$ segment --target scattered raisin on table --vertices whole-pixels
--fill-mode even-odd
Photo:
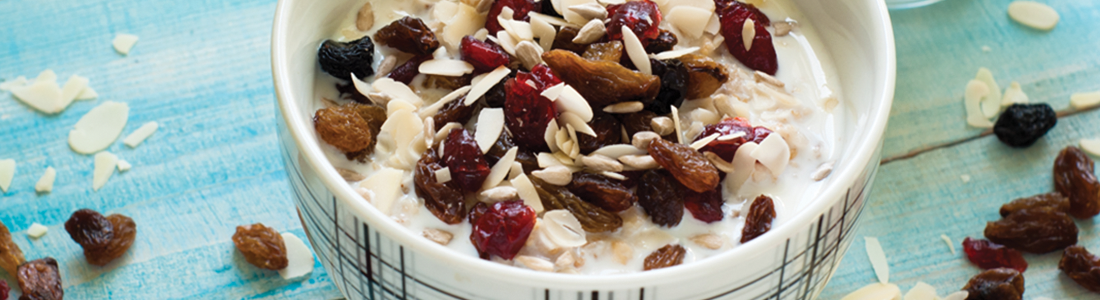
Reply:
[[[773,201],[769,196],[764,195],[760,195],[752,202],[745,220],[745,224],[742,231],[741,241],[742,245],[764,234],[769,231],[776,214]]]
[[[488,260],[492,254],[507,260],[511,260],[524,245],[534,227],[536,220],[536,214],[534,210],[526,205],[520,200],[514,200],[494,203],[474,221],[470,238],[472,243],[478,251],[480,257]]]
[[[612,232],[623,226],[623,220],[619,215],[605,210],[591,203],[582,200],[574,194],[564,187],[556,186],[546,183],[536,177],[530,177],[535,186],[545,210],[551,210],[564,209],[570,211],[577,219],[585,231],[590,232]]]
[[[125,254],[131,246],[136,237],[136,225],[131,218],[116,213],[106,217],[96,211],[88,209],[82,209],[73,213],[71,217],[65,222],[65,228],[75,242],[81,245],[86,259],[88,263],[99,266],[103,266]]]
[[[1074,245],[1066,248],[1060,261],[1058,267],[1064,273],[1079,285],[1095,293],[1100,293],[1100,258],[1092,254],[1083,247]]]
[[[1068,212],[1076,218],[1087,219],[1100,214],[1100,183],[1094,173],[1094,163],[1091,158],[1077,147],[1069,146],[1061,151],[1055,161],[1053,170],[1054,180],[1056,190],[1069,199],[1070,208]]]
[[[751,69],[774,75],[778,68],[777,55],[772,42],[771,34],[766,30],[766,26],[770,24],[770,20],[753,5],[730,0],[716,1],[718,14],[721,25],[721,33],[724,37],[727,48],[731,54],[746,66]],[[744,44],[743,31],[744,23],[751,19],[754,23],[755,35],[752,39],[751,47],[747,50]]]
[[[644,261],[644,271],[675,266],[681,264],[686,253],[686,249],[679,245],[674,245],[670,244],[656,250],[647,256]]]
[[[963,289],[969,292],[967,300],[1021,300],[1024,292],[1024,278],[1022,274],[1016,270],[1008,268],[997,268],[984,271],[970,279],[970,280]]]
[[[650,59],[653,74],[660,77],[661,81],[661,86],[655,101],[647,104],[646,109],[662,115],[671,113],[671,106],[675,106],[679,108],[689,93],[688,86],[690,76],[687,68],[680,60],[674,59],[662,60]]]
[[[648,0],[626,2],[628,3],[612,5],[607,7],[609,15],[606,27],[607,37],[612,40],[622,40],[622,26],[626,26],[636,35],[643,45],[647,45],[649,41],[658,37],[660,33],[658,26],[662,19],[660,11],[656,3]]]
[[[447,138],[444,142],[444,152],[441,157],[443,165],[447,166],[457,187],[466,192],[474,192],[480,189],[484,181],[490,173],[490,167],[485,160],[479,147],[475,139],[466,129],[460,128],[456,128],[449,133]]]
[[[577,134],[577,142],[580,148],[581,153],[586,154],[590,153],[602,147],[622,143],[622,131],[620,122],[613,115],[598,112],[588,124],[597,134],[595,137],[580,133]]]
[[[1048,209],[1030,209],[1016,212],[994,222],[988,222],[984,231],[985,237],[995,243],[1025,252],[1041,254],[1064,248],[1077,243],[1078,229],[1072,219],[1064,213]]]
[[[288,264],[287,252],[283,238],[277,231],[260,223],[255,223],[257,224],[237,226],[236,233],[231,237],[234,243],[247,262],[257,267],[272,270],[278,270],[286,268]]]
[[[507,66],[511,60],[511,56],[500,46],[490,41],[482,41],[477,39],[472,36],[467,36],[462,39],[460,46],[460,52],[463,60],[471,64],[474,68],[476,74],[489,72],[501,66]]]
[[[374,51],[374,45],[372,41],[369,37],[364,37],[360,39],[346,43],[327,40],[323,43],[318,51],[318,60],[322,70],[323,71],[339,79],[350,80],[353,72],[357,78],[365,78],[374,75],[374,71],[372,67]]]
[[[664,172],[657,170],[649,170],[644,173],[638,181],[636,194],[638,197],[638,203],[650,217],[654,224],[668,227],[672,227],[676,226],[681,222],[684,211],[684,200],[678,190],[676,183]]]
[[[588,101],[594,110],[598,110],[608,105],[628,101],[637,101],[648,103],[654,100],[660,90],[660,78],[653,75],[648,75],[633,71],[615,62],[586,60],[574,53],[562,50],[552,50],[541,55],[544,61],[566,84],[571,86]]]
[[[662,139],[653,139],[648,148],[648,152],[660,166],[669,171],[671,175],[683,185],[697,192],[706,192],[716,188],[720,182],[719,174],[717,168],[701,153],[687,145],[676,143]]]
[[[599,207],[611,212],[618,212],[630,208],[637,201],[633,190],[629,189],[620,182],[601,175],[589,173],[578,172],[573,174],[573,178],[568,185],[568,189],[583,200],[594,204]]]
[[[624,49],[621,41],[609,41],[607,42],[590,44],[581,57],[588,60],[599,61],[620,62]]]
[[[420,19],[406,16],[401,19],[396,20],[377,31],[374,36],[375,40],[382,44],[410,54],[419,55],[427,55],[432,53],[440,45],[433,31]]]
[[[663,52],[672,50],[677,43],[678,45],[678,39],[675,34],[667,30],[660,30],[658,36],[649,42],[645,47],[645,52],[655,54]]]
[[[962,243],[964,251],[970,261],[983,269],[1008,268],[1014,269],[1022,273],[1027,269],[1028,265],[1020,252],[1013,249],[1002,246],[983,239],[972,239],[968,237]]]
[[[688,84],[686,89],[687,93],[687,99],[697,99],[709,97],[729,79],[729,71],[721,64],[706,56],[695,54],[687,54],[678,58],[688,70],[689,78]]]
[[[998,139],[1007,145],[1019,148],[1027,147],[1033,144],[1050,130],[1057,124],[1057,118],[1056,113],[1047,103],[1026,104],[1016,103],[1007,108],[1000,116],[995,123],[993,130]]]
[[[62,287],[61,277],[56,260],[50,257],[46,257],[38,260],[29,261],[19,267],[16,275],[19,286],[23,294],[19,300],[59,300],[63,299],[64,293]]]
[[[0,223],[0,269],[4,270],[9,274],[15,274],[19,265],[23,264],[25,261],[24,255],[18,246],[12,239],[12,236],[8,228],[2,223]]]
[[[324,108],[317,110],[313,119],[314,125],[319,137],[324,141],[345,153],[352,153],[368,149],[374,142],[374,133],[371,129],[371,124],[358,112],[357,107],[366,105],[355,103],[350,103],[335,107]]]
[[[1070,205],[1068,198],[1057,192],[1052,192],[1014,200],[1001,206],[1000,211],[1000,216],[1005,217],[1016,212],[1024,210],[1048,208],[1057,211],[1069,213]]]
[[[425,207],[440,220],[448,224],[459,224],[466,216],[466,205],[464,196],[461,190],[445,183],[439,183],[434,173],[443,167],[434,149],[429,149],[417,163],[414,178],[416,194],[423,198]]]
[[[706,192],[699,193],[680,185],[680,193],[683,195],[685,208],[691,213],[694,218],[704,222],[709,223],[720,221],[724,218],[724,213],[722,209],[724,202],[722,198],[721,186]]]

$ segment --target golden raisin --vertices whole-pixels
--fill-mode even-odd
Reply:
[[[15,274],[19,265],[23,264],[25,261],[24,255],[21,251],[17,244],[14,243],[10,231],[4,224],[0,223],[0,269],[4,270],[9,274]]]
[[[541,55],[544,61],[559,77],[562,81],[576,89],[590,104],[595,109],[601,109],[605,106],[616,103],[630,101],[652,102],[660,90],[660,77],[644,74],[630,70],[615,62],[586,60],[574,53],[562,50],[552,50]]]
[[[1005,217],[1016,212],[1025,210],[1041,208],[1050,208],[1056,211],[1064,212],[1068,212],[1070,208],[1070,204],[1067,198],[1058,192],[1053,192],[1014,200],[1001,206],[1000,211],[1000,216]]]
[[[238,226],[232,239],[237,248],[244,257],[247,262],[260,268],[272,270],[279,270],[287,267],[288,263],[287,255],[284,241],[281,235],[275,230],[260,223],[249,225]]]
[[[1068,198],[1070,205],[1069,213],[1078,219],[1088,219],[1100,213],[1100,183],[1093,172],[1094,168],[1094,161],[1077,147],[1069,146],[1061,151],[1054,164],[1054,178],[1056,190]]]
[[[574,27],[567,26],[563,26],[555,36],[555,39],[552,44],[552,49],[560,49],[570,51],[577,54],[583,54],[588,47],[588,45],[576,44],[571,41],[579,34],[579,29]]]
[[[620,62],[623,51],[623,46],[621,41],[616,40],[602,43],[596,43],[592,44],[584,51],[583,56],[584,59],[595,61],[599,61]]]
[[[675,266],[681,264],[686,253],[686,249],[679,245],[675,245],[669,244],[653,252],[645,258],[644,265],[644,271]]]
[[[697,192],[703,193],[717,188],[720,180],[717,168],[701,153],[687,145],[672,142],[662,139],[653,139],[647,150],[657,163],[670,172],[672,176],[685,186]]]
[[[714,93],[723,84],[729,79],[728,72],[724,66],[706,56],[695,54],[687,54],[680,57],[679,59],[688,70],[689,76],[687,91],[687,99],[696,99],[708,97]]]
[[[373,135],[370,129],[370,124],[358,112],[356,106],[361,104],[352,103],[340,106],[320,109],[315,113],[314,120],[314,124],[319,137],[324,141],[346,153],[351,153],[361,151],[367,149],[373,142]]]

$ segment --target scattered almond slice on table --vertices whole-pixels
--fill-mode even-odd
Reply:
[[[878,239],[874,237],[864,237],[867,254],[871,263],[877,278],[878,278],[879,282],[884,284],[889,283],[889,266],[884,252]]]
[[[1029,1],[1015,1],[1009,4],[1007,12],[1010,18],[1023,25],[1039,30],[1049,31],[1056,26],[1060,19],[1059,14],[1052,8],[1045,4]]]
[[[1079,142],[1081,149],[1090,154],[1094,156],[1100,156],[1100,137],[1095,139],[1083,139]]]
[[[902,295],[899,287],[894,284],[872,283],[844,296],[841,300],[901,300]]]
[[[1070,103],[1073,108],[1080,110],[1089,108],[1094,107],[1100,104],[1100,91],[1095,92],[1077,93],[1071,95]]]
[[[983,67],[979,69],[975,79],[984,83],[988,90],[988,94],[982,97],[981,104],[981,110],[983,115],[987,118],[993,118],[1000,112],[1001,104],[1003,100],[1001,91],[999,86],[996,82],[990,70]]]
[[[51,167],[47,167],[43,174],[37,182],[35,186],[36,192],[41,193],[47,193],[51,192],[56,178],[56,170]]]
[[[964,94],[964,101],[967,117],[967,123],[971,126],[979,128],[992,128],[994,124],[982,113],[981,102],[983,98],[989,95],[990,88],[980,80],[970,80],[966,86]]]
[[[111,145],[119,136],[127,121],[129,110],[128,104],[109,101],[107,101],[91,110],[78,120],[69,134],[69,144],[74,151],[83,154],[92,154],[105,149]]]
[[[26,231],[27,235],[32,238],[37,239],[45,235],[48,231],[48,227],[45,226],[38,223],[33,223]]]
[[[138,40],[138,38],[136,35],[126,34],[117,34],[115,38],[113,39],[112,44],[115,50],[119,53],[123,55],[128,55],[131,50]]]
[[[132,165],[126,161],[121,159],[117,161],[117,168],[119,172],[125,172],[131,169]]]
[[[285,246],[288,263],[287,267],[278,271],[279,275],[286,280],[295,280],[307,277],[311,274],[314,266],[314,257],[308,246],[299,238],[292,233],[281,233]]]
[[[0,188],[3,192],[7,192],[10,187],[13,178],[16,170],[16,162],[12,159],[4,159],[0,161]]]
[[[155,121],[151,121],[144,124],[125,138],[123,141],[124,144],[134,149],[150,136],[159,128],[159,124]]]
[[[108,180],[114,173],[117,165],[118,159],[115,155],[105,151],[97,153],[94,157],[93,184],[93,189],[97,191],[106,184]]]
[[[1002,101],[1002,106],[1005,107],[1010,106],[1013,104],[1025,104],[1029,102],[1029,98],[1022,90],[1018,82],[1011,82],[1008,88],[1005,90]]]

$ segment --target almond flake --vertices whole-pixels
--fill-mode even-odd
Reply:
[[[69,145],[75,151],[82,154],[92,154],[107,148],[118,138],[126,124],[129,109],[127,104],[109,101],[107,101],[91,110],[79,119],[69,134]]]
[[[659,167],[659,164],[649,155],[625,155],[618,158],[618,160],[626,166],[634,169],[641,170],[655,169]]]
[[[578,32],[572,41],[573,43],[580,44],[590,44],[602,38],[606,33],[606,29],[604,23],[598,19],[594,19],[587,22]]]
[[[968,291],[956,291],[956,292],[949,294],[948,295],[943,297],[941,300],[963,300],[967,299],[969,295]],[[1042,298],[1044,297],[1039,297],[1034,300],[1050,300],[1049,298],[1045,299]]]
[[[1008,14],[1011,19],[1024,25],[1039,30],[1049,31],[1054,28],[1059,21],[1060,17],[1056,10],[1045,4],[1031,1],[1014,1],[1008,5]]]
[[[561,186],[565,186],[571,181],[572,175],[572,171],[567,167],[560,165],[550,165],[541,170],[532,171],[531,175],[536,177],[550,184]],[[540,153],[539,157],[540,159],[540,167],[542,166],[541,159],[543,157]],[[552,161],[557,162],[554,158]]]
[[[45,226],[38,223],[33,223],[27,230],[27,235],[32,238],[37,239],[45,235],[48,231],[48,227]]]
[[[620,114],[626,114],[631,113],[638,112],[644,109],[644,104],[638,101],[630,101],[626,102],[622,102],[606,106],[603,111],[607,113]]]
[[[780,89],[784,88],[785,84],[781,81],[773,76],[760,71],[756,71],[753,73],[755,82],[760,83],[764,83],[769,84],[775,87]]]
[[[626,243],[622,241],[615,241],[611,243],[611,249],[614,256],[615,261],[623,265],[625,265],[630,261],[633,256],[634,251],[633,247]]]
[[[536,18],[555,26],[567,26],[572,25],[564,19],[539,13],[535,12],[529,12],[528,15],[532,20]]]
[[[717,14],[712,14],[704,30],[707,33],[711,35],[715,35],[719,33],[721,29],[721,23],[719,18]]]
[[[755,26],[755,22],[751,19],[746,19],[743,24],[742,32],[743,44],[746,51],[750,51],[756,34]]]
[[[739,147],[734,156],[732,163],[736,171],[737,170],[744,170],[741,172],[737,172],[726,176],[725,183],[728,187],[736,190],[755,172],[756,164],[756,159],[752,157],[751,153],[755,151],[759,146],[754,142],[748,142]]]
[[[715,140],[722,141],[727,141],[742,137],[746,135],[746,133],[744,132],[736,132],[736,133],[725,135],[720,136]]]
[[[63,110],[69,106],[72,102],[78,98],[81,93],[86,90],[89,82],[88,78],[83,77],[76,75],[72,75],[62,87],[61,90],[61,109]]]
[[[115,50],[119,53],[124,55],[128,55],[131,50],[138,40],[138,38],[136,35],[126,34],[117,34],[115,38],[113,39],[112,44]]]
[[[3,192],[7,192],[10,187],[13,178],[16,170],[16,162],[12,159],[2,159],[0,162],[0,188]]]
[[[411,88],[403,83],[395,81],[390,78],[383,77],[375,80],[372,84],[372,88],[377,92],[381,93],[387,96],[391,99],[401,100],[418,107],[424,103],[421,97],[411,90]]]
[[[559,115],[559,118],[567,124],[572,125],[574,129],[578,132],[586,134],[593,137],[597,136],[595,132],[582,118],[572,111],[565,111]],[[576,137],[571,140],[576,141]]]
[[[544,209],[536,189],[532,183],[526,175],[520,175],[509,182],[515,187],[518,192],[519,198],[528,206],[533,209],[537,213],[541,213]]]
[[[770,170],[774,176],[778,176],[784,171],[788,164],[791,152],[789,146],[780,134],[774,134],[768,136],[760,143],[758,148],[751,153],[751,156]]]
[[[506,66],[500,66],[495,69],[486,75],[479,81],[475,84],[473,84],[465,100],[464,105],[468,106],[474,103],[488,92],[492,87],[496,85],[512,71]]]
[[[640,40],[629,27],[624,25],[621,27],[622,33],[622,38],[627,55],[642,74],[648,75],[652,75],[652,68],[650,64],[648,56]]]
[[[442,230],[431,228],[427,228],[422,232],[422,236],[432,241],[444,246],[448,245],[453,238],[453,234],[449,232]],[[489,0],[485,0],[483,1],[490,2]]]
[[[502,108],[486,108],[481,110],[476,122],[475,139],[483,154],[488,152],[489,150],[496,142],[504,128],[504,113]]]
[[[684,48],[676,50],[671,50],[651,55],[651,58],[659,60],[676,59],[684,55],[694,53],[700,50],[700,47],[687,47],[689,48]]]
[[[144,124],[125,138],[124,137],[123,143],[129,147],[134,148],[141,144],[145,140],[153,134],[159,128],[159,124],[155,121],[151,121]]]
[[[989,94],[989,89],[987,85],[981,81],[975,80],[970,80],[967,85],[964,94],[964,100],[967,116],[967,123],[971,126],[981,128],[992,128],[994,124],[982,113],[981,106],[981,100]]]
[[[48,114],[55,114],[64,110],[63,91],[56,81],[56,74],[51,70],[44,70],[33,83],[19,87],[13,87],[11,90],[12,95],[17,99],[31,107],[41,112]]]
[[[312,273],[315,259],[309,247],[298,237],[292,233],[281,233],[285,245],[287,258],[289,263],[286,268],[277,271],[282,278],[289,281],[296,280],[307,277]]]
[[[367,2],[358,10],[355,25],[356,23],[356,28],[360,31],[369,31],[373,27],[374,23],[374,13],[371,2]]]
[[[679,144],[684,144],[683,130],[682,130],[678,107],[677,109],[676,106],[672,105],[671,108],[672,121],[675,135]]]
[[[901,300],[902,295],[898,286],[894,284],[876,283],[872,283],[857,290],[841,298],[841,300]]]
[[[426,119],[437,114],[439,110],[451,102],[469,93],[472,89],[471,86],[464,86],[449,93],[432,104],[421,108],[418,114],[420,117]]]
[[[772,24],[775,29],[775,36],[785,36],[789,34],[793,29],[797,23],[790,21],[781,21],[777,22],[772,22]]]
[[[651,119],[651,128],[660,136],[664,136],[672,133],[676,129],[674,124],[674,122],[671,118],[662,116]]]
[[[1011,82],[1008,88],[1005,90],[1001,104],[1004,107],[1010,106],[1017,103],[1024,104],[1028,103],[1029,99],[1027,95],[1023,92],[1018,82]]]
[[[933,300],[938,299],[937,293],[935,288],[928,284],[923,282],[917,282],[915,286],[910,289],[904,296],[904,300]]]
[[[943,234],[941,234],[941,238],[946,244],[949,248],[950,251],[953,256],[957,253],[955,248],[954,243],[947,235]]]
[[[691,241],[706,248],[711,250],[715,250],[719,249],[723,246],[724,242],[721,236],[713,234],[700,234],[702,235],[697,235],[690,238]]]
[[[832,171],[834,166],[832,162],[827,162],[820,165],[819,168],[812,173],[811,178],[815,181],[820,181],[829,176]]]
[[[472,35],[484,27],[486,16],[478,12],[478,9],[464,3],[460,3],[456,12],[448,21],[445,21],[446,26],[444,26],[441,32],[441,41],[452,49],[457,49],[461,43],[461,39],[468,35]],[[481,2],[493,2],[488,0],[484,0]]]
[[[391,213],[394,203],[403,195],[401,182],[405,175],[405,171],[388,167],[384,167],[377,171],[364,181],[359,182],[359,186],[371,192],[370,203],[383,214],[389,216]]]
[[[528,70],[532,69],[538,64],[542,63],[542,48],[530,41],[522,41],[517,44],[515,51],[518,59]]]
[[[877,277],[880,283],[885,284],[889,283],[889,266],[883,249],[877,238],[873,237],[864,237],[867,254]]]
[[[518,147],[512,147],[495,163],[484,181],[481,189],[486,190],[498,186],[505,178],[508,174],[518,152]]]
[[[124,172],[129,171],[132,167],[132,165],[128,162],[124,160],[120,159],[118,161],[116,166],[119,172]]]
[[[474,69],[472,65],[467,62],[461,60],[441,59],[434,59],[423,62],[418,69],[419,73],[452,77],[458,77],[472,73]]]
[[[484,41],[489,37],[488,34],[488,30],[484,28],[480,28],[473,36],[480,41]]]
[[[552,24],[541,18],[530,17],[531,30],[535,38],[539,38],[539,44],[543,51],[546,52],[551,50],[553,42],[557,35],[557,31]]]
[[[981,101],[981,106],[982,114],[987,118],[994,118],[1000,111],[1002,99],[1001,91],[999,86],[996,82],[990,70],[984,67],[979,69],[975,79],[983,82],[988,89],[988,93]]]
[[[577,219],[570,211],[562,209],[548,211],[544,214],[541,225],[545,226],[543,231],[550,240],[557,246],[564,248],[570,248],[582,246],[587,243],[586,233]]]
[[[335,169],[340,176],[346,181],[351,182],[355,182],[360,181],[367,178],[358,172],[342,168],[336,167]]]
[[[53,187],[56,176],[56,170],[51,167],[47,167],[44,173],[37,182],[35,186],[36,192],[41,193],[47,193],[51,192]]]
[[[708,151],[704,152],[704,156],[720,171],[724,173],[734,173],[735,169],[736,169],[734,165],[730,162],[726,161],[713,152]]]
[[[548,124],[544,134],[544,140],[547,144],[551,152],[556,152],[560,150],[556,142],[556,136],[559,129],[556,119],[552,119]]]
[[[436,179],[437,183],[443,184],[449,182],[452,178],[449,168],[450,167],[444,167],[434,172]]]
[[[608,13],[607,9],[603,6],[596,3],[590,2],[585,4],[569,6],[568,10],[576,14],[582,18],[589,20],[596,19],[600,20],[608,18]]]
[[[667,18],[668,22],[681,32],[692,39],[700,38],[706,29],[712,15],[714,15],[713,11],[709,11],[701,8],[685,5],[679,5],[668,11]],[[699,20],[707,20],[707,22],[702,22]]]
[[[354,73],[349,73],[350,77],[352,81],[353,85],[358,92],[363,95],[367,95],[372,92],[371,85],[363,81],[357,77]],[[384,105],[384,103],[380,103],[379,105]]]
[[[603,172],[599,172],[599,174],[604,176],[610,178],[622,181],[622,180],[626,180],[625,176],[619,173],[607,171],[601,171]]]
[[[590,170],[600,172],[621,172],[623,169],[623,165],[614,159],[597,154],[586,156],[581,156],[579,159],[580,163]]]
[[[1082,110],[1094,107],[1100,104],[1100,91],[1097,92],[1079,93],[1072,94],[1070,102],[1072,107],[1078,110]]]
[[[609,158],[616,159],[622,156],[629,155],[647,155],[648,153],[646,150],[638,148],[632,145],[624,144],[616,144],[605,146],[593,151],[590,155],[596,155],[605,156]]]
[[[510,34],[505,31],[499,31],[496,36],[497,40],[496,40],[499,45],[508,53],[514,56],[516,55],[515,48],[518,43]]]
[[[518,199],[518,190],[511,186],[500,186],[484,190],[477,195],[477,199],[481,202],[492,203]]]
[[[569,112],[574,114],[579,117],[583,122],[590,122],[594,116],[593,112],[586,99],[577,91],[572,87],[565,84],[563,89],[555,102],[555,106],[561,111]],[[575,124],[574,123],[575,128],[582,129]]]
[[[714,133],[710,135],[696,141],[689,145],[693,148],[693,149],[698,150],[704,147],[710,143],[711,142],[717,139],[720,135],[719,133]]]
[[[1090,154],[1094,156],[1100,156],[1100,139],[1081,139],[1079,142],[1081,149]]]
[[[511,31],[508,32],[519,41],[533,41],[534,36],[532,31],[531,24],[527,22],[515,20],[506,21],[510,24]]]
[[[108,179],[112,176],[115,171],[118,159],[115,155],[105,151],[97,153],[94,157],[93,184],[93,189],[97,191],[107,183]]]
[[[527,268],[535,271],[548,272],[552,272],[554,268],[554,264],[548,260],[543,258],[525,255],[519,255],[514,258],[515,262]]]

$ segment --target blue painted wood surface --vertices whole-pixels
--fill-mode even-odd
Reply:
[[[340,297],[318,262],[308,281],[285,282],[275,272],[259,270],[243,262],[229,239],[236,225],[259,222],[304,236],[294,212],[274,133],[274,97],[269,64],[269,38],[275,0],[214,1],[0,0],[0,82],[22,75],[32,78],[46,68],[55,70],[62,81],[73,73],[88,77],[101,98],[77,102],[57,116],[40,115],[0,92],[0,158],[14,158],[19,165],[12,189],[0,197],[0,220],[16,232],[16,241],[30,258],[49,256],[59,259],[69,298],[155,299],[168,298],[234,299],[328,299]],[[928,7],[893,12],[898,51],[898,90],[883,155],[896,156],[915,149],[976,136],[979,130],[965,126],[961,101],[963,84],[982,66],[990,68],[1002,86],[1017,80],[1033,100],[1051,103],[1057,110],[1066,107],[1070,93],[1100,90],[1100,25],[1100,3],[1093,1],[1051,1],[1063,21],[1052,32],[1039,32],[1011,22],[1005,14],[1008,0],[948,0]],[[958,244],[964,236],[980,236],[984,223],[997,218],[996,208],[1005,201],[1051,190],[1050,165],[1058,150],[1082,137],[1100,137],[1100,112],[1092,111],[1065,118],[1050,136],[1027,150],[1008,149],[990,136],[882,166],[859,236],[878,236],[889,256],[892,280],[905,290],[922,280],[944,291],[959,289],[977,270],[959,254],[952,255],[938,235],[947,234]],[[161,122],[161,130],[134,150],[118,142],[107,150],[135,165],[132,171],[115,174],[100,192],[91,191],[92,158],[72,152],[64,140],[77,119],[90,109],[105,101],[128,102],[132,110],[124,135],[148,121]],[[89,267],[62,227],[70,212],[84,207],[132,216],[139,225],[138,238],[130,253],[106,268]],[[1056,272],[1057,254],[1028,255],[1027,297],[1086,298],[1093,296]],[[875,279],[859,238],[821,299],[835,299]],[[116,54],[109,43],[116,33],[137,34],[141,39],[128,57]],[[53,193],[38,195],[32,186],[48,165],[59,171]],[[1094,222],[1080,222],[1082,245],[1100,250]],[[34,221],[49,226],[51,232],[37,241],[22,234]],[[959,176],[970,175],[973,180],[965,184]],[[15,283],[9,275],[0,278]]]

